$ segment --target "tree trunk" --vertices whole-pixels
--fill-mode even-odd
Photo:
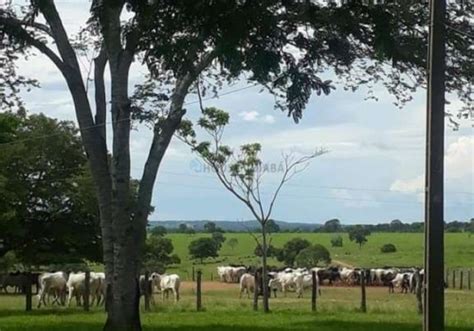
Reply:
[[[264,312],[267,313],[269,312],[269,295],[268,286],[267,263],[267,243],[265,223],[262,223],[262,277],[261,275],[262,283],[262,290],[263,298],[262,303]]]

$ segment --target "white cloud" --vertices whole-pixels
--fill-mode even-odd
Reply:
[[[445,175],[449,190],[458,191],[472,191],[474,187],[474,137],[462,136],[455,141],[449,144],[446,150],[445,157]],[[398,179],[393,182],[390,188],[391,191],[409,194],[416,194],[419,201],[423,201],[424,197],[424,189],[425,177],[423,174],[412,178],[402,179]]]
[[[259,113],[256,111],[242,111],[244,112],[240,112],[239,115],[244,121],[247,121],[252,122],[257,121],[258,117],[259,117]]]
[[[357,192],[356,194],[346,189],[333,189],[329,192],[333,198],[338,199],[343,201],[344,206],[352,208],[365,208],[377,206],[378,202],[370,195],[366,193],[362,192]]]
[[[424,182],[425,179],[423,175],[421,175],[411,179],[398,179],[393,182],[390,188],[391,191],[399,192],[404,193],[418,193],[423,190]]]
[[[271,124],[275,123],[275,117],[271,115],[266,115],[262,116],[259,112],[255,111],[243,111],[238,114],[242,119],[243,121],[252,122],[261,122],[269,124]]]
[[[456,141],[448,146],[447,151],[445,157],[446,169],[447,177],[452,178],[459,178],[470,175],[471,179],[474,174],[474,137],[462,136]]]

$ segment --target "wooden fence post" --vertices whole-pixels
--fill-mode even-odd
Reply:
[[[460,282],[459,289],[462,290],[463,290],[463,270],[461,270],[460,273]]]
[[[449,268],[446,268],[446,285],[449,289],[450,284],[449,286],[449,274],[450,276],[449,271],[450,271]]]
[[[259,281],[260,283],[259,275],[258,271],[255,271],[254,278],[254,290],[253,305],[253,309],[254,311],[258,311],[258,304],[259,288],[260,288]]]
[[[201,287],[201,282],[202,274],[201,270],[198,270],[197,272],[197,276],[196,295],[196,307],[197,311],[201,311],[202,309]],[[194,274],[194,266],[193,268],[193,276]]]
[[[317,285],[318,287],[317,280],[316,271],[313,270],[312,273],[312,296],[311,300],[312,304],[312,310],[314,313],[317,309],[316,303],[317,291]]]
[[[211,281],[213,281],[213,275],[212,271],[210,275]]]
[[[193,265],[192,270],[192,280],[194,283],[195,279],[195,269]]]
[[[365,272],[363,269],[361,272],[361,283],[360,281],[361,287],[361,305],[360,310],[365,313],[367,310],[366,299],[366,295],[365,276]]]
[[[468,277],[467,282],[468,290],[471,290],[471,269],[470,269],[466,272],[468,273],[467,276]]]
[[[423,285],[421,276],[419,270],[417,270],[415,274],[416,286],[416,293],[415,291],[417,302],[417,309],[419,315],[423,314],[423,300],[422,291]]]
[[[452,288],[455,289],[456,287],[456,274],[455,269],[453,269],[452,274]]]
[[[27,272],[29,273],[26,273],[25,285],[26,303],[26,311],[31,311],[32,309],[32,276],[31,272]]]
[[[150,300],[149,281],[149,271],[146,271],[144,277],[144,284],[141,285],[145,287],[143,289],[144,291],[144,308],[146,312],[150,311]]]
[[[90,298],[90,272],[91,271],[87,270],[85,272],[85,287],[83,305],[84,311],[89,311],[90,306],[89,302]]]

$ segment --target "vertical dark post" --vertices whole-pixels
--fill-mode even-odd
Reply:
[[[415,274],[416,286],[415,295],[416,293],[417,305],[417,310],[420,315],[423,313],[423,301],[422,290],[423,286],[421,276],[419,270],[417,270]]]
[[[211,271],[210,278],[212,282],[213,280],[213,274]]]
[[[25,284],[26,304],[26,311],[31,311],[32,309],[32,275],[29,271],[27,274],[26,272]]]
[[[259,272],[257,271],[255,271],[254,280],[254,290],[253,305],[253,309],[254,311],[258,311],[258,299],[260,288],[260,283]]]
[[[449,285],[449,270],[450,269],[446,268],[445,273],[445,282],[447,288]]]
[[[430,0],[430,21],[428,55],[428,70],[427,79],[428,83],[427,104],[426,174],[425,211],[425,301],[423,331],[443,331],[445,322],[444,315],[444,286],[443,282],[444,254],[444,167],[445,85],[445,55],[446,51],[445,34],[446,0]]]
[[[199,270],[197,271],[197,275],[196,296],[196,307],[197,311],[201,311],[202,309],[201,287],[201,282],[202,274],[201,270]],[[193,276],[194,274],[194,267],[193,269]]]
[[[457,270],[453,269],[452,274],[452,288],[455,289],[456,285],[456,271]]]
[[[85,288],[83,302],[85,311],[89,311],[90,289],[90,272],[88,269],[85,273]]]
[[[316,306],[317,288],[317,279],[316,272],[314,271],[312,271],[312,298],[311,296],[312,310],[313,312],[316,311]]]
[[[460,282],[459,289],[462,290],[463,290],[463,270],[461,270],[460,273]]]
[[[467,272],[467,284],[468,290],[471,290],[471,270],[470,268]]]
[[[195,279],[195,269],[193,265],[192,270],[192,280],[194,283]]]
[[[367,311],[366,298],[366,287],[365,285],[366,281],[365,272],[364,270],[361,270],[361,277],[360,275],[361,281],[360,280],[361,288],[361,308],[360,306],[361,311],[365,313]]]
[[[149,276],[149,271],[146,271],[144,276],[144,280],[143,284],[141,284],[143,288],[141,289],[145,292],[143,294],[144,296],[144,308],[146,312],[150,311],[150,295]]]

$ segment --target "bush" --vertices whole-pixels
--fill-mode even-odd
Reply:
[[[381,252],[384,253],[392,253],[397,251],[396,246],[392,244],[386,244],[381,247]]]
[[[331,239],[331,243],[332,247],[343,247],[343,240],[342,236],[338,235],[336,236],[335,236]]]
[[[295,259],[296,264],[298,267],[311,268],[318,266],[324,266],[328,265],[331,261],[330,254],[328,250],[324,246],[317,244],[308,247],[304,249],[299,252]]]

